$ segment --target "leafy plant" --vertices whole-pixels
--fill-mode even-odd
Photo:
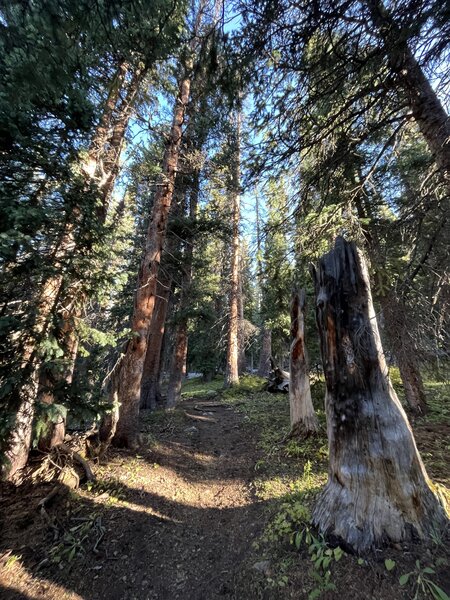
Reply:
[[[289,502],[290,501],[282,503],[280,510],[266,531],[265,538],[268,541],[278,541],[293,535],[299,524],[303,522],[309,522],[310,518],[310,513],[308,508],[299,501]]]
[[[330,568],[333,562],[338,562],[343,557],[344,552],[339,546],[334,548],[330,547],[322,534],[315,536],[312,532],[308,524],[304,529],[295,533],[292,540],[296,548],[299,550],[302,544],[305,543],[313,565],[312,575],[318,585],[308,594],[308,600],[313,600],[319,597],[323,592],[335,590],[336,586],[331,580],[331,572]]]
[[[396,564],[396,563],[394,560],[386,558],[384,562],[386,570],[389,571],[393,570]]]
[[[400,576],[399,583],[402,586],[406,586],[412,577],[414,581],[413,587],[415,591],[413,600],[417,600],[421,597],[427,597],[429,593],[434,600],[450,600],[450,598],[445,591],[430,579],[429,575],[433,575],[437,572],[431,566],[422,567],[419,560],[417,560],[415,570]]]
[[[5,563],[5,568],[8,569],[15,565],[21,558],[21,556],[19,555],[11,554],[7,559]]]
[[[90,515],[80,523],[75,525],[65,532],[60,542],[50,549],[50,558],[52,562],[60,565],[60,568],[63,568],[65,562],[69,563],[73,561],[76,556],[85,554],[88,541],[96,532],[97,537],[92,547],[94,551],[104,534],[105,530],[101,522],[101,517],[94,513]]]

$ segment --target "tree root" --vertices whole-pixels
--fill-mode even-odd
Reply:
[[[64,487],[63,485],[57,483],[52,489],[49,494],[40,500],[38,504],[37,508],[40,512],[41,515],[50,527],[56,531],[58,531],[58,529],[46,510],[46,506],[55,498]]]
[[[76,462],[83,468],[86,475],[87,481],[95,481],[96,478],[89,464],[81,455],[64,444],[59,444],[56,448],[72,458]]]
[[[88,462],[76,451],[66,444],[62,443],[55,446],[47,453],[45,453],[39,461],[38,467],[30,465],[28,472],[27,478],[34,482],[49,482],[57,480],[64,485],[73,488],[78,487],[80,480],[80,476],[74,467],[75,463],[81,467],[84,473],[85,478],[89,481],[95,481],[95,476]]]
[[[297,440],[304,440],[308,438],[316,436],[320,434],[320,427],[316,419],[312,420],[308,420],[306,423],[299,421],[292,425],[291,429],[285,437],[284,440],[286,442],[292,439]]]

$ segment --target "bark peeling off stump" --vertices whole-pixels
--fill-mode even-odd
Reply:
[[[389,379],[379,335],[365,262],[355,245],[338,238],[334,249],[321,258],[317,271],[313,271],[317,303],[316,310],[326,382],[326,410],[330,458],[328,483],[318,500],[312,519],[322,532],[336,535],[358,552],[362,552],[388,541],[397,542],[415,537],[425,538],[434,529],[443,527],[447,521],[444,508],[433,490],[418,452],[408,421]]]

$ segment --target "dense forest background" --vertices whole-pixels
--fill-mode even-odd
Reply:
[[[18,483],[28,477],[26,466],[30,457],[48,455],[65,445],[66,432],[87,431],[88,456],[102,459],[112,446],[136,451],[143,443],[142,429],[149,414],[178,408],[188,372],[212,384],[212,389],[237,389],[257,375],[282,387],[290,371],[292,391],[308,402],[291,420],[295,439],[306,439],[320,430],[306,381],[326,383],[330,449],[333,418],[348,418],[344,401],[371,381],[371,365],[387,363],[411,421],[430,414],[427,380],[439,385],[448,379],[450,282],[448,269],[450,168],[449,71],[450,10],[446,3],[432,0],[249,1],[169,0],[31,0],[0,2],[0,357],[0,448],[4,479]],[[436,523],[442,519],[414,442],[406,417],[378,408],[392,427],[385,437],[411,449],[419,503]],[[357,541],[323,516],[333,501],[329,497],[314,514],[319,529],[336,531],[358,550],[374,541]],[[341,333],[346,326],[354,349],[337,333],[340,375],[330,371],[330,316]],[[322,296],[331,272],[341,287],[328,314]],[[373,328],[375,315],[382,340],[372,353],[360,330]],[[310,359],[295,368],[293,349],[306,345]],[[367,441],[371,469],[377,473],[375,442]],[[368,290],[368,296],[349,301],[354,285]],[[367,320],[352,321],[352,310],[363,311],[369,306]],[[363,383],[353,378],[352,361],[364,370]],[[439,411],[445,416],[448,398],[438,397]],[[402,469],[400,452],[386,460]],[[370,383],[372,400],[385,384]],[[340,469],[346,456],[330,453]],[[391,399],[403,411],[393,389]],[[347,431],[341,444],[352,443]]]

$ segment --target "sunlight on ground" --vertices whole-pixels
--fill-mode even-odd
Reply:
[[[166,557],[168,536],[176,554],[184,551],[196,554],[220,537],[222,524],[241,523],[230,536],[232,541],[253,509],[259,510],[257,522],[262,527],[257,537],[250,531],[251,556],[250,574],[245,572],[251,582],[256,576],[263,590],[291,588],[310,590],[317,586],[311,575],[311,560],[305,546],[299,555],[292,542],[300,531],[307,532],[316,496],[327,480],[328,450],[323,412],[324,385],[320,380],[312,386],[313,401],[323,428],[318,436],[304,440],[286,439],[289,430],[289,396],[261,391],[261,379],[245,377],[241,386],[205,397],[204,389],[194,400],[169,413],[158,411],[144,416],[144,443],[137,454],[111,449],[106,462],[96,467],[97,480],[69,493],[70,520],[63,536],[50,543],[44,551],[56,580],[92,559],[92,547],[101,538],[101,552],[105,552],[108,560],[118,561],[138,539],[150,557],[153,548],[157,547],[154,564],[159,568],[160,548],[163,547]],[[448,450],[450,449],[450,425],[445,419],[444,397],[448,393],[448,385],[440,381],[426,381],[431,413],[426,418],[412,420],[418,445],[432,480],[449,485]],[[9,569],[4,569],[0,577],[3,586],[23,600],[83,600],[69,589],[81,589],[73,582],[65,588],[40,578],[41,569],[33,576],[33,558],[29,564],[20,544],[14,550]],[[356,569],[364,570],[353,557],[345,555],[339,565],[331,565],[336,582]],[[95,565],[87,567],[94,579],[105,580],[105,571],[116,577],[114,564],[100,561],[97,555]],[[185,412],[196,416],[207,410],[202,407],[216,403],[215,422],[194,422]],[[257,574],[251,565],[270,558],[270,574]],[[182,534],[192,528],[197,537],[187,551]],[[398,565],[404,558],[400,552],[393,556],[391,548],[384,556],[394,558]],[[399,585],[395,572],[389,585]],[[211,533],[212,523],[219,523],[216,533]],[[320,542],[323,551],[330,551],[325,542]],[[223,442],[226,435],[232,439],[227,446]],[[382,579],[389,577],[382,566]],[[228,415],[235,415],[231,424]]]
[[[15,561],[6,564],[0,571],[0,596],[2,586],[10,592],[15,592],[20,600],[41,600],[45,598],[54,598],[60,600],[84,600],[83,597],[74,592],[69,591],[62,586],[48,580],[39,578],[29,573],[22,563],[20,557],[14,556]]]

